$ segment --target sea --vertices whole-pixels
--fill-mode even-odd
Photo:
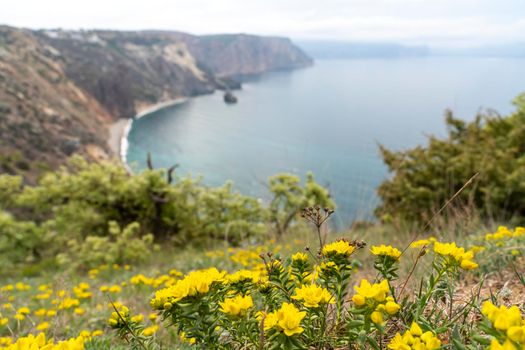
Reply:
[[[380,201],[376,193],[377,186],[392,175],[383,163],[379,150],[380,145],[399,151],[426,144],[429,136],[445,137],[444,111],[449,108],[458,117],[471,121],[478,113],[490,110],[506,115],[514,110],[512,100],[525,89],[525,59],[513,58],[461,57],[416,57],[412,58],[378,59],[317,60],[312,67],[294,70],[270,72],[244,81],[242,89],[234,92],[238,99],[236,104],[224,104],[222,92],[188,99],[182,103],[155,111],[133,121],[128,135],[126,161],[133,171],[140,171],[146,167],[147,153],[151,153],[154,167],[169,167],[177,163],[179,176],[201,177],[208,186],[219,186],[231,180],[236,190],[267,202],[271,199],[267,185],[268,177],[278,173],[292,173],[304,179],[309,171],[313,172],[317,181],[328,188],[337,205],[334,221],[339,228],[349,225],[355,220],[374,220],[373,211]]]

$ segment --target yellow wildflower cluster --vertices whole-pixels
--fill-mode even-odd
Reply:
[[[300,252],[293,254],[292,257],[291,256],[293,262],[299,262],[304,263],[308,262],[308,255],[304,253]]]
[[[446,258],[448,262],[455,265],[459,265],[462,269],[467,270],[471,270],[477,268],[478,264],[471,260],[474,258],[474,252],[470,250],[467,251],[463,248],[457,246],[455,242],[449,243],[442,243],[436,241],[434,244],[434,252]]]
[[[40,333],[39,335],[35,336],[31,334],[25,337],[19,338],[15,343],[7,344],[3,348],[0,344],[0,350],[84,350],[84,343],[86,339],[82,336],[63,341],[56,343],[52,340],[46,341],[44,333]]]
[[[316,308],[320,306],[320,304],[334,303],[335,300],[328,290],[319,286],[315,284],[311,284],[309,285],[304,285],[299,288],[295,289],[295,295],[292,296],[292,300],[293,299],[302,301],[304,306],[307,308]]]
[[[371,252],[373,255],[380,256],[384,256],[389,257],[395,260],[399,260],[401,253],[398,249],[391,246],[387,246],[383,244],[379,246],[372,246],[371,248]]]
[[[491,301],[486,301],[482,307],[482,313],[491,323],[493,328],[501,335],[500,339],[493,338],[490,349],[495,350],[503,349],[516,350],[525,349],[525,319],[522,318],[519,308],[516,306],[512,306],[508,308],[504,306],[497,307]]]
[[[179,276],[181,273],[174,269],[171,270],[169,275],[165,274],[161,275],[157,277],[148,277],[143,274],[138,274],[130,278],[130,283],[133,285],[143,285],[150,286],[154,288],[159,288],[157,287],[163,286],[167,287],[175,284],[177,280],[174,276]]]
[[[365,279],[362,279],[359,286],[354,286],[356,293],[352,298],[353,303],[359,308],[367,308],[370,312],[370,318],[373,323],[380,324],[384,322],[383,314],[394,315],[399,311],[400,305],[396,303],[392,297],[387,295],[389,292],[388,280],[383,280],[379,283],[371,284]]]
[[[143,335],[148,337],[153,335],[154,334],[159,330],[159,326],[155,324],[156,325],[149,326],[145,328],[144,329],[142,332]]]
[[[260,256],[261,254],[270,250],[268,246],[259,246],[252,249],[235,249],[231,248],[227,250],[230,255],[230,260],[236,263],[245,267],[250,267],[252,268],[260,264],[261,260]],[[278,245],[272,249],[274,253],[281,249]]]
[[[335,256],[348,257],[355,251],[355,247],[345,240],[339,240],[332,243],[328,244],[324,246],[322,252],[325,256],[330,257]]]
[[[421,328],[418,324],[414,322],[409,329],[402,335],[399,333],[397,333],[388,345],[388,348],[394,350],[433,350],[437,349],[441,347],[441,342],[432,331],[423,332]]]
[[[485,240],[488,241],[497,241],[506,239],[513,238],[525,237],[525,228],[523,227],[516,227],[514,231],[511,231],[508,227],[504,226],[499,226],[496,232],[492,233],[487,233],[485,236]]]
[[[263,321],[265,330],[276,329],[283,332],[287,336],[292,336],[300,334],[305,330],[301,326],[301,322],[306,315],[306,311],[301,311],[292,304],[288,303],[283,303],[279,309],[273,312],[267,314]],[[260,315],[259,318],[261,321],[264,316]]]
[[[259,281],[265,277],[264,273],[262,271],[258,271],[248,270],[243,269],[227,275],[225,277],[227,282],[232,284],[242,282],[251,282],[255,283]]]
[[[130,317],[129,310],[126,306],[120,306],[117,313],[117,311],[113,311],[108,321],[109,326],[116,328],[125,324],[125,323],[130,321]]]
[[[243,296],[239,295],[232,298],[227,298],[220,304],[221,308],[220,310],[224,313],[231,316],[241,316],[245,314],[247,310],[253,307],[253,298],[249,295]]]
[[[78,299],[87,299],[91,298],[93,294],[90,291],[90,285],[84,282],[83,282],[78,285],[74,287],[73,288],[73,292]]]
[[[410,246],[412,248],[420,248],[424,246],[429,246],[433,244],[433,243],[437,241],[435,237],[428,237],[430,238],[426,239],[417,240],[411,243]]]
[[[220,272],[215,268],[209,268],[209,269],[193,271],[177,282],[172,286],[160,290],[156,292],[154,297],[150,302],[151,306],[157,310],[169,310],[176,303],[184,298],[207,293],[214,282],[222,282],[225,276],[225,272]]]

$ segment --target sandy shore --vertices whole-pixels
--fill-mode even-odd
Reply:
[[[160,103],[140,109],[136,116],[130,119],[122,118],[111,124],[109,130],[109,137],[108,144],[113,154],[118,156],[121,161],[126,165],[126,161],[128,146],[128,142],[127,138],[133,121],[135,119],[141,118],[149,114],[159,110],[165,108],[186,102],[189,98],[178,98],[176,99]]]
[[[132,119],[121,118],[116,121],[110,125],[109,132],[109,137],[108,144],[111,150],[112,154],[118,156],[120,160],[125,161],[125,158],[122,153],[123,149],[122,148],[124,140],[125,140],[127,144],[127,134],[132,123]]]

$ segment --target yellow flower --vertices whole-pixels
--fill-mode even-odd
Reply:
[[[75,308],[74,311],[75,314],[81,316],[79,315],[83,315],[85,313],[85,309],[78,307],[79,308]]]
[[[431,244],[431,241],[427,239],[421,239],[423,240],[418,240],[411,243],[410,246],[412,248],[419,248],[424,246],[427,245],[427,246]]]
[[[157,291],[153,299],[150,300],[150,303],[153,308],[157,310],[163,310],[166,303],[174,304],[189,296],[194,296],[198,294],[203,294],[207,293],[214,282],[223,282],[224,280],[225,272],[220,272],[215,268],[210,268],[205,270],[199,270],[191,272],[182,279],[177,281],[176,283],[166,288]]]
[[[300,252],[299,252],[292,255],[292,261],[295,262],[299,262],[304,263],[308,262],[308,255],[304,253]]]
[[[491,301],[486,301],[482,306],[482,314],[486,316],[491,322],[496,329],[505,331],[514,326],[521,326],[523,321],[522,320],[520,311],[517,306],[513,306],[509,308],[503,306],[497,307],[490,302]]]
[[[525,342],[525,326],[512,326],[508,328],[507,333],[507,337],[513,341],[516,342]]]
[[[37,350],[39,349],[44,350],[83,350],[84,346],[85,338],[81,336],[62,341],[56,344],[55,344],[53,340],[46,341],[44,333],[40,333],[37,337],[31,334],[25,337],[20,338],[14,343],[8,345],[6,349],[11,350],[20,349]]]
[[[136,315],[132,317],[131,316],[131,321],[137,323],[139,323],[143,321],[144,317],[145,316],[141,314],[137,314],[139,315]]]
[[[433,350],[438,349],[441,345],[441,341],[437,338],[433,332],[428,331],[423,333],[420,327],[414,322],[411,326],[409,330],[402,335],[398,332],[392,339],[388,345],[388,348],[394,350]]]
[[[108,321],[108,324],[112,327],[117,328],[120,326],[125,324],[124,322],[130,321],[129,320],[129,309],[125,306],[114,306],[118,308],[118,314],[116,311],[112,312],[111,316]]]
[[[56,316],[56,310],[49,310],[46,312],[46,316],[48,317],[52,317]]]
[[[122,290],[121,286],[117,285],[114,285],[112,286],[107,290],[111,293],[120,293]]]
[[[324,246],[322,251],[325,256],[342,256],[347,257],[351,255],[355,250],[355,247],[351,245],[348,241],[344,240],[338,240],[338,241],[328,244]]]
[[[467,270],[471,270],[476,268],[479,266],[474,262],[472,260],[474,256],[474,251],[465,251],[465,249],[457,246],[455,242],[449,243],[434,242],[434,252],[446,258],[448,262],[457,266],[458,265],[463,269]]]
[[[228,298],[224,300],[225,301],[220,303],[221,308],[220,311],[228,315],[235,316],[241,316],[245,314],[247,310],[253,307],[253,301],[252,297],[248,295],[244,296],[239,295],[233,298]]]
[[[383,321],[383,314],[379,311],[374,311],[370,316],[373,323],[377,324],[381,324]]]
[[[477,268],[478,266],[478,264],[470,260],[462,260],[460,264],[460,267],[465,270],[472,270]]]
[[[320,305],[318,304],[334,303],[333,297],[331,295],[328,290],[312,283],[311,285],[303,285],[302,287],[295,290],[295,295],[291,298],[297,300],[302,300],[305,307],[310,308],[316,308]]]
[[[372,299],[376,301],[380,302],[384,301],[389,290],[388,282],[385,280],[381,281],[379,284],[375,284],[371,285],[366,279],[362,279],[360,286],[354,286],[355,291],[360,295],[366,299]]]
[[[423,333],[422,329],[420,327],[417,323],[413,322],[410,328],[409,332],[414,336],[421,336]]]
[[[371,252],[373,255],[380,256],[387,256],[392,258],[395,260],[399,260],[401,253],[398,249],[391,246],[381,245],[379,246],[372,246],[371,248]]]
[[[226,276],[226,280],[230,283],[247,282],[258,282],[261,276],[261,273],[249,270],[239,270],[232,274],[230,274]]]
[[[8,324],[9,320],[10,319],[3,317],[5,318],[0,318],[0,326],[4,326]]]
[[[146,327],[143,331],[144,336],[150,336],[154,334],[158,331],[159,327],[158,325],[154,325],[152,326]]]
[[[103,335],[103,331],[101,330],[96,330],[92,332],[91,335],[93,337],[95,337]]]
[[[359,294],[355,294],[352,298],[352,300],[356,306],[361,306],[365,304],[366,302],[366,298]]]
[[[514,346],[510,340],[508,339],[502,344],[501,345],[497,339],[493,339],[490,346],[490,350],[518,350],[518,348]]]
[[[283,331],[287,336],[292,336],[297,334],[301,334],[304,330],[300,325],[302,319],[306,316],[306,312],[298,310],[293,304],[287,303],[283,303],[280,309],[273,312],[267,315],[265,319],[265,330],[272,328],[276,328]]]
[[[196,343],[196,339],[194,337],[190,338],[187,338],[185,332],[181,332],[179,336],[180,340],[187,343],[191,345]]]
[[[399,311],[400,307],[401,306],[393,301],[387,301],[386,305],[385,303],[385,308],[386,312],[390,315],[394,315],[395,314]]]
[[[36,330],[40,331],[44,331],[49,328],[49,323],[47,322],[43,322],[39,324],[36,328]]]
[[[19,308],[17,312],[20,314],[24,315],[28,315],[30,313],[30,309],[27,307],[22,307],[20,308]]]

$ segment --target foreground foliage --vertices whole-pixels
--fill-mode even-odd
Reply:
[[[482,295],[483,274],[479,271],[496,267],[491,259],[496,254],[506,262],[505,266],[515,268],[523,263],[525,229],[520,227],[513,231],[501,226],[496,232],[476,239],[479,244],[466,249],[453,242],[440,242],[433,238],[412,242],[410,249],[415,251],[413,267],[403,281],[399,281],[398,270],[401,259],[407,259],[409,254],[387,245],[372,246],[370,252],[374,258],[375,278],[363,278],[350,289],[352,277],[360,263],[356,260],[364,246],[362,242],[340,239],[325,245],[315,254],[310,251],[294,253],[288,259],[269,253],[261,255],[261,261],[253,264],[251,268],[229,273],[214,267],[193,271],[166,287],[156,291],[150,303],[165,322],[183,341],[198,348],[215,349],[387,349],[418,350],[447,348],[464,349],[513,349],[520,350],[525,348],[525,320],[522,315],[523,300],[517,305],[496,307],[500,299],[497,294]],[[109,325],[138,348],[153,349],[160,348],[162,343],[144,333],[142,322],[134,320],[133,312],[124,306],[118,306],[108,321]],[[459,297],[460,279],[475,278],[479,280],[476,292]],[[428,258],[428,270],[416,285],[409,282],[417,264],[423,265]],[[502,253],[500,248],[508,244],[514,247],[513,252]],[[514,270],[524,286],[523,271]]]
[[[331,240],[319,251],[313,248],[296,251],[303,241],[294,241],[292,245],[276,245],[247,248],[226,248],[198,254],[192,251],[166,259],[167,264],[152,265],[149,270],[127,265],[101,265],[82,276],[65,274],[51,278],[16,279],[0,285],[0,349],[193,349],[368,349],[507,349],[522,350],[524,346],[524,279],[525,229],[501,227],[485,235],[474,235],[462,242],[444,242],[431,237],[413,242],[406,251],[378,242],[366,248],[362,242],[342,239]]]

